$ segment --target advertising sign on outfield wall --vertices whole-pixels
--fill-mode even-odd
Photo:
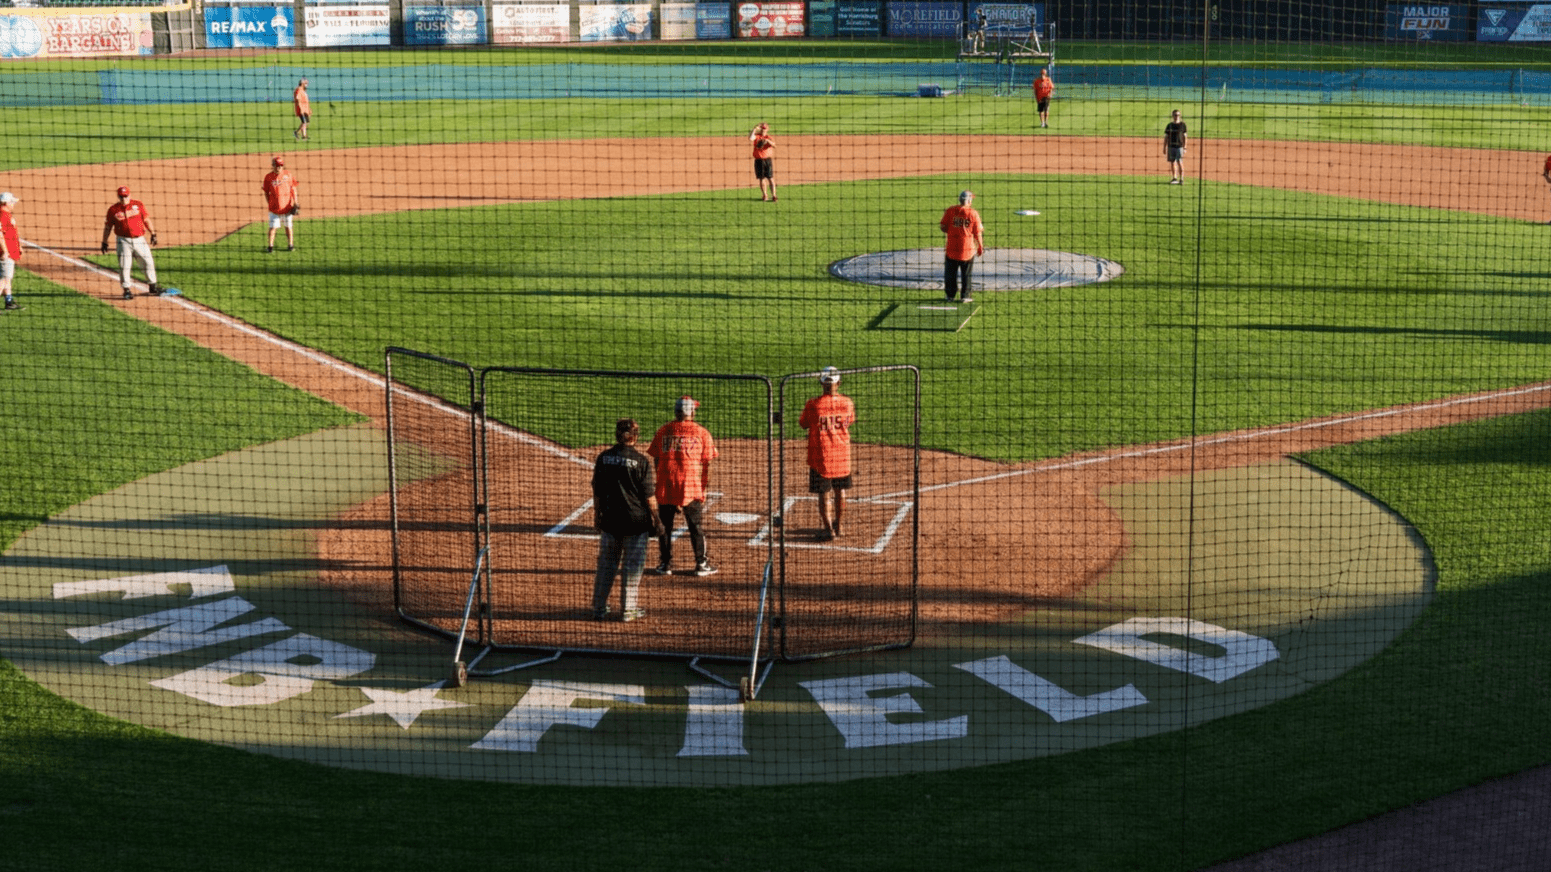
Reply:
[[[800,37],[805,35],[804,3],[799,0],[748,0],[735,4],[738,38],[773,38]]]
[[[1491,3],[1480,6],[1477,13],[1477,40],[1483,42],[1551,42],[1551,4],[1507,4]]]
[[[1468,40],[1470,36],[1469,25],[1469,7],[1463,4],[1448,5],[1392,4],[1386,9],[1385,38],[1391,40]]]
[[[306,8],[305,39],[309,47],[391,45],[390,6],[386,3],[362,4],[349,3],[331,3],[309,0]]]
[[[984,12],[987,19],[987,35],[994,37],[1025,37],[1033,30],[1037,30],[1042,36],[1044,31],[1044,4],[991,2],[977,4],[972,4],[970,11],[970,21],[975,21],[976,12]]]
[[[569,6],[564,4],[527,4],[500,3],[492,5],[492,41],[497,44],[544,43],[570,42],[569,15]]]
[[[665,3],[660,6],[660,38],[666,40],[689,40],[695,38],[696,24],[696,11],[694,3]]]
[[[483,6],[412,6],[406,5],[403,9],[404,44],[409,45],[464,45],[485,43],[485,11]]]
[[[732,30],[730,9],[727,3],[713,3],[696,3],[696,38],[704,40],[723,40],[731,38]]]
[[[586,42],[629,41],[644,41],[652,39],[652,10],[650,4],[608,4],[608,5],[579,6],[580,28],[579,40]]]
[[[887,35],[891,37],[927,37],[953,39],[962,36],[963,6],[956,2],[941,2],[937,0],[891,0],[886,5]]]
[[[0,58],[88,57],[110,55],[149,55],[153,53],[153,40],[150,13],[59,14],[51,11],[38,10],[17,14],[0,16]]]
[[[871,0],[839,0],[836,9],[836,35],[843,37],[877,37],[883,33],[883,20],[880,4]]]
[[[294,47],[296,43],[294,9],[290,6],[235,5],[222,7],[207,6],[204,11],[206,46],[213,49],[228,48],[247,48]]]

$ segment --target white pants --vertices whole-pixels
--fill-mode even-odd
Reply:
[[[133,238],[120,235],[117,239],[117,251],[120,269],[121,286],[125,291],[131,288],[131,275],[134,257],[138,257],[142,264],[148,283],[155,284],[158,280],[150,246],[147,239],[143,236]]]

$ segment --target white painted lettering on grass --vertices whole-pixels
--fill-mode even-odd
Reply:
[[[750,754],[743,743],[744,705],[737,690],[718,685],[696,685],[687,687],[689,695],[688,712],[683,745],[676,756],[682,757],[709,756],[746,756]]]
[[[1145,662],[1220,683],[1257,668],[1278,658],[1279,653],[1274,643],[1261,637],[1188,618],[1172,617],[1150,618],[1138,617],[1079,638],[1075,642],[1120,654]],[[1178,637],[1205,643],[1223,650],[1220,655],[1211,655],[1146,638],[1148,636]]]
[[[336,681],[368,671],[375,665],[375,654],[304,633],[299,633],[287,639],[188,671],[151,682],[152,686],[171,691],[221,707],[267,705],[298,696],[311,690],[316,681]]]
[[[1148,699],[1132,684],[1111,690],[1085,696],[1074,694],[1014,663],[1005,654],[994,657],[953,665],[958,669],[969,672],[1027,704],[1043,712],[1059,723],[1090,717],[1114,711],[1145,705]]]
[[[539,741],[552,726],[564,725],[593,729],[608,710],[603,706],[576,707],[576,703],[582,700],[645,705],[645,690],[643,685],[622,685],[590,682],[536,681],[504,718],[479,741],[469,747],[477,749],[531,752],[537,751]]]
[[[101,593],[121,593],[124,600],[161,596],[176,596],[180,585],[188,585],[191,591],[189,599],[234,592],[236,586],[225,564],[196,570],[160,573],[104,579],[57,583],[52,586],[53,598],[58,599]]]
[[[909,717],[924,715],[924,711],[908,693],[908,688],[931,688],[930,684],[909,673],[894,673],[801,682],[844,738],[847,749],[895,745],[962,738],[967,735],[968,716],[961,716],[937,721],[909,720],[890,720],[890,716]],[[896,690],[906,691],[889,695],[872,694]]]

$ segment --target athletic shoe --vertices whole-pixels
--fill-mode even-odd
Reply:
[[[612,611],[610,607],[604,605],[604,607],[593,610],[591,616],[593,621],[603,621],[607,620]]]
[[[158,283],[149,283],[149,293],[152,295],[161,295],[162,293]]]
[[[672,575],[672,570],[670,566],[667,562],[662,562],[657,566],[647,570],[647,574],[658,576],[667,576]]]
[[[693,572],[694,576],[703,577],[713,575],[718,571],[715,567],[710,564],[708,560],[700,560],[697,564]]]
[[[13,300],[4,302],[4,309],[9,310],[18,310],[22,308],[22,306]]]
[[[287,251],[294,252],[296,249],[295,244],[288,246]]]
[[[621,621],[628,622],[646,618],[647,614],[645,610],[640,608],[626,609],[622,614]]]
[[[832,530],[824,529],[819,531],[816,537],[817,541],[824,542],[832,541],[836,535]]]
[[[973,303],[973,297],[966,295],[961,298],[960,302],[967,304],[969,303]]]
[[[1175,185],[1182,184],[1182,180],[1178,179],[1172,179],[1169,183]]]
[[[264,253],[268,254],[273,253],[273,246],[267,246]]]
[[[133,295],[132,291],[128,289],[124,289],[122,295],[122,299],[128,300],[133,299]]]

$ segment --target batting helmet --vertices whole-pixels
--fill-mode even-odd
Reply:
[[[130,196],[130,189],[126,186],[120,186],[117,190],[117,195],[121,197]]]
[[[959,195],[959,202],[962,204],[966,204],[974,198],[973,192],[966,190]]]
[[[274,156],[272,160],[272,166],[277,167],[284,167],[284,159],[278,156]]]
[[[675,413],[687,417],[692,416],[700,403],[687,395],[678,399],[675,404]]]

